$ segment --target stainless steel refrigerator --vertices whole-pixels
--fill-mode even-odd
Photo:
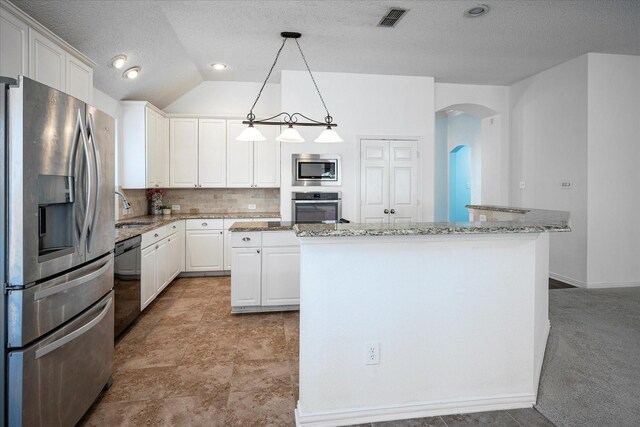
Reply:
[[[3,422],[10,426],[72,426],[77,423],[111,379],[114,343],[113,306],[114,188],[114,119],[84,102],[28,78],[21,77],[13,84],[2,78],[0,130],[4,140],[1,166],[2,192],[2,262],[4,296],[1,309],[4,323],[3,391]]]

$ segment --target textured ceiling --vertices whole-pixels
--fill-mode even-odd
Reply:
[[[480,1],[490,6],[490,12],[479,19],[462,16],[465,9],[478,3],[474,1],[90,1],[40,1],[14,0],[16,5],[98,63],[94,76],[95,87],[117,99],[145,99],[162,108],[204,80],[262,81],[279,47],[281,30],[303,32],[300,42],[312,69],[319,71],[432,76],[439,82],[478,84],[509,84],[587,52],[640,55],[640,1],[607,0],[555,1]],[[130,82],[121,77],[122,72],[109,67],[110,58],[124,52],[130,59],[126,66],[140,65],[143,69],[138,79]],[[280,69],[304,69],[294,43],[287,43],[271,81],[278,81]],[[391,6],[411,9],[395,28],[380,28],[375,25]],[[229,64],[229,70],[215,72],[208,65],[217,61]]]

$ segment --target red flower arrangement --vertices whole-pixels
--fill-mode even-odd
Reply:
[[[166,190],[162,189],[152,188],[154,189],[147,189],[146,194],[146,196],[148,200],[153,200],[158,198],[156,197],[154,198],[155,195],[159,195],[160,197],[164,196]]]

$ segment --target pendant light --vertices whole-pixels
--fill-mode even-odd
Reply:
[[[294,126],[305,126],[324,127],[326,128],[314,142],[325,143],[344,142],[333,129],[337,124],[333,123],[333,118],[329,112],[297,39],[301,37],[301,34],[296,32],[282,32],[283,41],[277,53],[274,61],[260,90],[256,99],[247,115],[247,120],[242,122],[248,126],[236,139],[242,141],[265,141],[264,137],[254,125],[287,125],[287,127],[275,140],[282,142],[289,142],[296,143],[305,141]],[[295,112],[294,113],[282,112],[274,116],[264,119],[256,120],[253,110],[258,101],[269,78],[288,39],[294,39],[309,74],[325,110],[326,115],[323,121],[314,120],[301,113]]]

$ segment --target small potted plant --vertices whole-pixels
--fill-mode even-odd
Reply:
[[[171,207],[169,206],[163,205],[159,207],[162,211],[162,214],[165,215],[171,215]]]
[[[165,190],[161,189],[154,188],[152,189],[148,189],[146,192],[147,199],[150,201],[150,214],[155,215],[162,214],[162,200],[164,193],[165,195]]]

